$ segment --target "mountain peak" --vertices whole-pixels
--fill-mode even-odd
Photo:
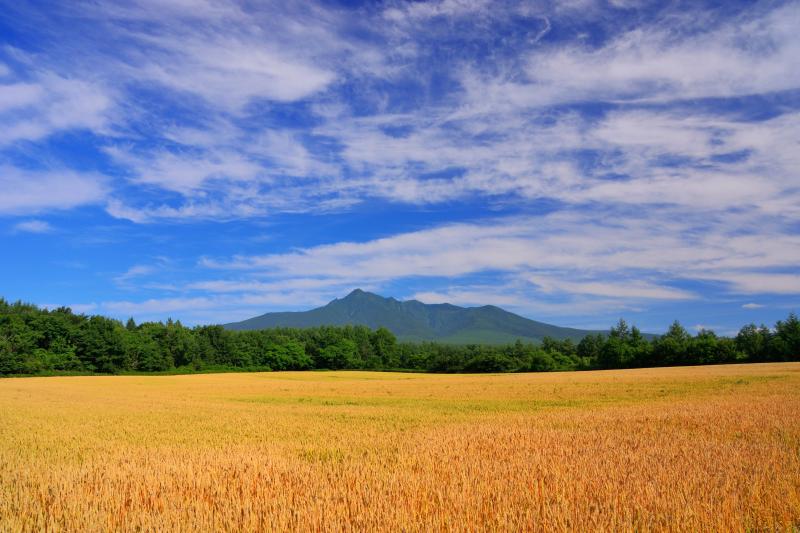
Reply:
[[[465,308],[447,304],[426,304],[415,300],[400,301],[356,288],[343,298],[334,300],[325,306],[303,312],[270,313],[241,322],[225,325],[230,329],[260,329],[274,327],[312,327],[328,325],[364,325],[373,329],[384,326],[391,331],[401,340],[415,341],[428,340],[459,344],[476,343],[511,343],[517,339],[536,341],[548,336],[558,339],[570,338],[576,341],[591,332],[555,326],[534,321],[509,312],[495,306]]]
[[[348,293],[344,298],[334,300],[332,303],[337,301],[341,302],[345,302],[353,304],[359,304],[360,302],[369,301],[386,300],[386,298],[376,294],[357,288]]]
[[[359,288],[356,288],[346,295],[344,299],[348,299],[349,298],[367,294],[370,294],[365,291]]]

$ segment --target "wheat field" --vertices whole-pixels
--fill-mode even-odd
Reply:
[[[514,375],[433,375],[355,372],[272,373],[160,376],[26,378],[0,380],[0,531],[366,531],[530,530],[795,531],[800,527],[800,363]]]

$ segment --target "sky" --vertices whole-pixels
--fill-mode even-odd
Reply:
[[[586,0],[549,1],[289,2],[219,0],[72,0],[59,2],[0,0],[0,297],[52,307],[66,305],[78,312],[141,320],[181,319],[184,324],[226,323],[272,311],[309,309],[359,288],[402,299],[470,306],[494,304],[534,319],[565,326],[605,329],[622,317],[646,331],[661,332],[676,318],[690,329],[708,328],[729,335],[748,322],[772,324],[800,308],[800,2]]]

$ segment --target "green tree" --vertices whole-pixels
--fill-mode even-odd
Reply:
[[[397,346],[397,340],[395,336],[391,331],[384,327],[379,327],[371,336],[371,342],[375,353],[379,359],[382,366],[388,368],[396,367],[398,363],[396,350]]]
[[[627,341],[629,349],[629,358],[628,365],[637,367],[648,366],[652,363],[652,344],[648,342],[637,327],[632,326]]]
[[[771,358],[784,361],[796,360],[800,360],[800,321],[795,313],[790,313],[788,317],[785,321],[777,321],[775,328],[775,332],[769,343],[769,350]]]
[[[513,359],[500,353],[491,352],[477,355],[469,360],[464,366],[465,372],[489,373],[511,372],[518,369],[518,363]]]
[[[736,337],[736,348],[740,351],[749,359],[753,361],[762,361],[767,359],[768,355],[767,351],[771,334],[768,328],[763,325],[759,328],[754,324],[750,324],[741,328]]]
[[[668,366],[671,365],[686,364],[687,360],[687,351],[690,339],[690,335],[678,321],[674,321],[665,335],[658,338],[653,344],[653,355],[655,364]]]
[[[593,364],[599,359],[605,340],[604,336],[600,334],[591,334],[586,336],[578,343],[577,350],[578,356],[585,360],[586,363]]]
[[[610,329],[609,334],[600,351],[597,361],[599,367],[608,369],[625,367],[629,365],[632,359],[632,351],[629,345],[631,330],[624,319],[620,319],[616,325]]]
[[[0,318],[0,374],[11,374],[26,373],[30,371],[30,361],[37,346],[37,333],[29,328],[21,316],[9,314]]]
[[[335,369],[341,369],[354,368],[357,356],[357,344],[352,340],[341,337],[336,343],[325,346],[320,353],[320,360],[322,368]]]
[[[121,324],[113,320],[98,316],[92,316],[86,323],[82,330],[82,334],[77,347],[77,355],[85,367],[91,370],[104,373],[114,373],[131,369],[126,357],[123,333],[124,329]]]

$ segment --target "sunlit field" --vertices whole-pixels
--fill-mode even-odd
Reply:
[[[514,375],[433,375],[357,372],[264,373],[170,376],[27,378],[0,380],[0,531],[199,530],[573,530],[790,531],[800,526],[800,363]]]

